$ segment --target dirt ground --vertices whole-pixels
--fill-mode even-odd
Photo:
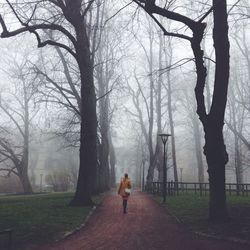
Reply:
[[[101,205],[99,206],[83,228],[64,240],[48,245],[40,246],[32,248],[38,250],[127,250],[163,250],[167,249],[172,250],[250,250],[250,245],[223,240],[209,238],[190,232],[180,224],[159,204],[148,195],[140,192],[134,192],[131,196],[128,202],[128,214],[122,214],[122,202],[120,197],[115,194],[111,194],[106,197]]]

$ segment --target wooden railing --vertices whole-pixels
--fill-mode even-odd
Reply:
[[[209,194],[209,183],[187,182],[175,182],[171,181],[166,183],[166,188],[167,194],[168,196],[177,195],[183,193],[188,193],[192,192],[201,196],[205,195],[205,196]],[[227,194],[231,195],[235,194],[237,195],[246,196],[250,195],[250,184],[242,184],[230,183],[226,183],[225,186],[227,193]],[[153,194],[162,194],[163,187],[163,183],[161,182],[150,182],[152,183],[148,183],[145,187],[145,191],[146,191]]]

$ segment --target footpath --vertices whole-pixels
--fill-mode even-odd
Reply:
[[[114,194],[107,196],[91,217],[83,228],[72,235],[61,241],[37,248],[40,250],[249,250],[250,246],[232,242],[208,238],[189,232],[170,215],[165,208],[153,200],[151,196],[140,192],[134,192],[131,196],[128,202],[128,214],[122,214],[122,203],[121,199],[118,195]]]

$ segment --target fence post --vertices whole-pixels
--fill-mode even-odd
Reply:
[[[202,196],[202,190],[203,184],[201,183],[199,183],[199,186],[200,196]]]
[[[167,192],[170,197],[170,191],[171,185],[170,187],[171,183],[169,181],[167,184]]]

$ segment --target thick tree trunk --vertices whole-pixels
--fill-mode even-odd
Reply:
[[[204,97],[204,90],[206,75],[206,69],[203,60],[203,52],[201,49],[200,44],[205,26],[201,29],[196,29],[191,43],[194,54],[197,71],[197,82],[195,90],[197,105],[197,112],[204,128],[205,136],[205,141],[204,152],[208,165],[209,182],[210,186],[209,217],[210,221],[224,221],[228,219],[228,215],[226,205],[225,180],[225,165],[228,161],[228,157],[224,143],[223,132],[224,119],[227,97],[227,93],[229,73],[229,49],[226,0],[213,0],[214,26],[213,36],[216,58],[216,65],[214,89],[213,98],[210,112],[207,116],[206,111]]]
[[[23,171],[25,172],[19,174],[19,178],[21,182],[23,189],[24,194],[32,194],[33,192],[32,188],[28,175],[27,171]]]
[[[96,99],[93,75],[93,66],[90,55],[89,41],[86,32],[86,26],[80,14],[80,7],[81,1],[77,1],[77,3],[72,3],[72,23],[75,29],[77,41],[76,48],[77,59],[80,71],[81,83],[81,120],[80,143],[80,165],[77,186],[74,198],[69,205],[75,206],[94,205],[91,196],[93,191],[96,178],[97,156],[97,127],[96,104]]]
[[[229,75],[229,45],[228,34],[227,11],[227,0],[213,0],[214,25],[213,36],[215,50],[216,60],[215,80],[213,97],[211,109],[208,119],[208,125],[205,129],[205,134],[206,144],[204,150],[207,159],[210,187],[209,218],[214,221],[224,221],[228,219],[228,214],[226,206],[225,177],[225,165],[228,161],[228,157],[224,143],[223,130],[225,110],[227,99],[227,95]]]
[[[208,165],[208,169],[210,189],[209,212],[209,219],[212,221],[224,221],[228,219],[226,204],[225,181],[225,165],[228,161],[228,157],[224,143],[222,128],[214,125],[215,121],[211,121],[211,122],[205,130],[205,135],[206,143],[204,149]]]

